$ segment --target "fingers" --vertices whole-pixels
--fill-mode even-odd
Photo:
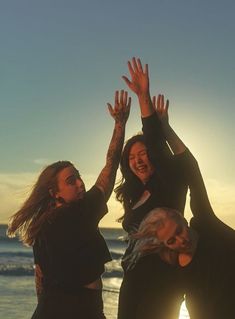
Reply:
[[[137,64],[135,56],[134,58],[133,56],[132,61],[133,68],[135,72],[139,72],[139,68]]]
[[[159,93],[157,100],[157,111],[161,113],[166,113],[168,112],[169,104],[169,100],[167,99],[165,104],[165,100],[164,95],[160,94]],[[155,98],[154,96],[153,99]],[[154,102],[153,103],[154,105]]]
[[[157,110],[160,111],[161,111],[161,96],[159,93],[157,100]]]
[[[128,102],[126,106],[126,110],[128,115],[129,115],[131,104],[131,97],[129,97],[128,100]]]
[[[148,64],[145,64],[145,69],[144,73],[148,76],[149,75],[148,68]]]
[[[115,91],[115,106],[119,104],[119,91]]]
[[[145,67],[145,71],[143,71],[143,69],[141,61],[139,58],[135,59],[137,58],[133,57],[130,63],[130,61],[127,62],[129,71],[132,78],[135,74],[136,73],[146,73],[148,76],[148,66],[146,63]]]
[[[128,94],[126,90],[124,93],[123,100],[123,104],[126,105],[127,104],[127,100]]]
[[[132,84],[130,80],[125,76],[122,76],[122,78],[130,89],[131,89]]]
[[[125,124],[129,116],[131,104],[131,99],[132,98],[128,97],[128,92],[123,90],[119,90],[121,91],[115,91],[114,103],[114,107],[109,103],[107,103],[109,114],[114,118],[115,122],[119,122],[123,124]]]
[[[135,72],[130,61],[127,62],[128,67],[131,77],[133,77],[135,73]]]
[[[156,96],[153,96],[152,99],[152,103],[155,108],[156,108]]]
[[[109,103],[107,103],[108,108],[109,112],[112,117],[114,116],[114,111],[112,105]]]
[[[138,57],[137,62],[138,68],[143,74],[143,70],[142,66],[141,61]]]
[[[107,103],[109,110],[112,110],[114,113],[116,109],[118,109],[123,106],[128,106],[131,102],[130,96],[128,99],[128,92],[123,90],[119,90],[121,91],[115,91],[114,103],[114,107],[109,103]]]
[[[165,110],[168,114],[169,104],[169,100],[167,99],[165,107]]]

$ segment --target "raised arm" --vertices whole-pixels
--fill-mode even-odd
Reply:
[[[185,145],[172,128],[169,123],[169,117],[168,113],[169,105],[169,100],[166,100],[166,104],[164,101],[164,95],[158,95],[158,96],[157,100],[155,95],[153,98],[153,106],[156,111],[156,112],[161,123],[164,135],[174,155],[183,153],[186,149]]]
[[[126,83],[129,88],[136,94],[138,99],[140,108],[143,127],[142,128],[144,134],[146,139],[146,144],[150,152],[155,152],[154,157],[158,157],[160,155],[164,157],[170,157],[171,153],[166,142],[161,125],[161,123],[156,112],[150,96],[150,91],[149,78],[148,67],[147,63],[143,69],[140,59],[132,58],[132,60],[128,62],[128,67],[130,75],[130,80],[125,76],[122,77]]]
[[[133,56],[132,61],[128,61],[128,67],[131,79],[130,81],[126,76],[122,77],[131,91],[132,91],[137,95],[139,102],[141,114],[142,119],[151,115],[155,112],[151,99],[149,87],[149,81],[148,64],[145,64],[144,70],[143,68],[140,59],[137,59]]]
[[[107,202],[113,190],[114,185],[117,171],[119,164],[122,150],[124,141],[126,123],[128,119],[129,115],[131,102],[131,97],[128,98],[128,93],[122,90],[123,91],[116,91],[115,96],[114,107],[108,103],[109,112],[115,121],[113,133],[107,153],[106,159],[106,163],[104,167],[99,175],[97,180],[95,184],[104,194],[106,200]]]

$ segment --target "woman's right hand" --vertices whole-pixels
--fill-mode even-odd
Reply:
[[[148,70],[148,66],[146,63],[143,71],[143,69],[140,58],[137,59],[133,56],[132,61],[128,61],[128,67],[131,79],[130,81],[126,76],[122,76],[123,80],[125,81],[127,85],[130,89],[132,91],[139,97],[144,96],[149,94],[149,79]]]
[[[131,100],[130,96],[128,99],[128,92],[121,90],[120,92],[118,91],[115,92],[114,108],[110,103],[107,103],[109,112],[115,121],[116,125],[117,124],[125,125],[128,119],[130,111],[131,104]]]

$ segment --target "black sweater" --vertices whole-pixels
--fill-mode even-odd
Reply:
[[[97,279],[104,272],[104,264],[112,259],[105,242],[98,229],[98,224],[100,220],[107,211],[107,207],[102,193],[98,188],[94,187],[86,193],[84,198],[68,205],[57,208],[53,214],[54,218],[46,223],[33,248],[34,253],[35,263],[40,265],[43,273],[43,287],[44,291],[52,289],[62,290],[66,292],[76,292],[81,287]]]

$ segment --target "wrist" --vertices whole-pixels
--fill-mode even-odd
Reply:
[[[120,130],[124,130],[125,128],[126,122],[122,122],[118,120],[116,120],[115,123],[115,128]]]
[[[170,133],[171,135],[172,129],[170,125],[169,122],[167,122],[161,121],[161,122],[162,129],[166,138],[167,135],[168,137]]]
[[[139,93],[140,94],[137,94],[139,102],[140,103],[147,103],[145,102],[149,103],[149,100],[151,103],[151,98],[149,90],[148,91]]]
[[[150,94],[149,92],[144,94],[138,95],[140,109],[141,111],[141,117],[144,118],[150,116],[154,113],[155,113],[155,110],[152,103]]]

